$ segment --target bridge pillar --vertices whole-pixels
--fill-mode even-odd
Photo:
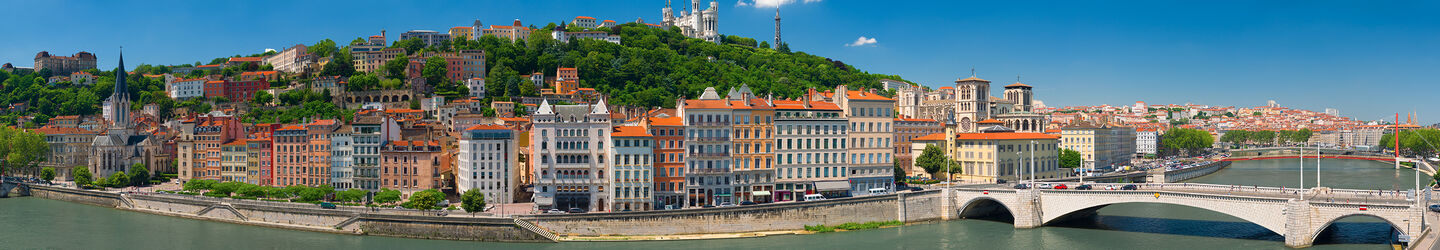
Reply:
[[[955,208],[954,208],[959,199],[953,189],[949,188],[943,188],[942,191],[942,197],[943,201],[941,203],[941,220],[946,221],[954,219]]]
[[[1024,190],[1018,190],[1016,193],[1013,210],[1014,224],[1015,228],[1035,228],[1043,225],[1043,216],[1040,196],[1041,192],[1037,189],[1028,189]]]
[[[1309,202],[1296,199],[1292,199],[1287,205],[1284,213],[1286,218],[1284,235],[1285,239],[1285,246],[1293,248],[1302,248],[1311,246],[1313,242],[1312,235],[1311,208]]]
[[[1146,177],[1146,183],[1161,184],[1166,183],[1166,179],[1165,168],[1157,168],[1146,171],[1149,172],[1149,176]]]

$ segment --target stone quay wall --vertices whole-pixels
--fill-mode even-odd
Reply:
[[[764,204],[747,206],[701,209],[606,213],[538,215],[520,216],[519,219],[533,222],[541,228],[562,236],[634,236],[711,234],[803,230],[805,225],[831,225],[885,221],[917,222],[941,219],[940,207],[943,202],[939,190],[896,194],[856,197],[820,201]]]

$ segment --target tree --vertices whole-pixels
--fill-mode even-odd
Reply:
[[[317,201],[323,199],[327,195],[334,193],[334,188],[329,185],[320,185],[322,186],[307,189],[299,193],[299,196],[302,201]]]
[[[134,186],[145,186],[149,184],[150,176],[149,172],[145,165],[141,163],[135,163],[131,168],[129,172],[130,181],[127,185]]]
[[[447,67],[448,65],[443,57],[437,56],[433,56],[426,59],[422,71],[422,76],[426,79],[427,83],[432,83],[437,85],[441,85],[447,81],[446,77],[449,73]]]
[[[349,78],[349,82],[346,86],[346,91],[364,91],[377,89],[380,85],[380,80],[374,76],[363,72],[355,75]]]
[[[77,166],[72,169],[71,175],[74,180],[76,187],[84,187],[90,185],[92,181],[93,177],[92,175],[86,166]]]
[[[438,204],[444,199],[444,194],[434,189],[428,189],[412,194],[408,201],[401,205],[401,206],[412,209],[427,210],[436,209]]]
[[[1083,160],[1081,155],[1078,151],[1070,149],[1061,149],[1061,152],[1059,156],[1059,161],[1060,167],[1069,168],[1075,168],[1080,167]]]
[[[408,56],[401,55],[387,62],[382,66],[383,72],[385,72],[385,77],[391,79],[402,79],[406,78],[406,70],[409,64],[409,60]]]
[[[239,187],[235,192],[238,196],[245,197],[257,197],[255,198],[266,196],[268,187],[247,184]]]
[[[769,41],[761,41],[759,45],[759,48],[763,48],[770,49],[771,47],[771,45],[767,42]]]
[[[461,197],[462,207],[466,212],[472,214],[476,212],[483,212],[486,203],[484,199],[484,194],[477,189],[471,189],[464,192]]]
[[[401,192],[397,190],[386,189],[382,188],[380,192],[378,192],[374,195],[373,199],[375,203],[386,204],[397,202],[401,199]]]
[[[893,174],[893,180],[896,181],[904,181],[906,178],[906,172],[904,168],[899,165],[901,164],[897,161],[892,165],[894,165]]]
[[[340,191],[335,193],[335,200],[341,201],[354,202],[359,202],[363,201],[364,197],[368,192],[364,190],[360,189],[349,189],[351,190]]]
[[[38,164],[48,158],[49,154],[49,144],[45,142],[44,135],[38,133],[7,127],[0,127],[0,145],[4,145],[0,150],[0,156],[3,156],[3,165],[0,165],[0,173],[9,173],[26,172],[34,176],[39,174]]]
[[[55,177],[56,173],[56,170],[52,167],[44,167],[41,171],[40,175],[42,179],[48,182],[49,181],[53,181]]]
[[[932,174],[932,176],[941,174],[947,167],[951,160],[946,156],[943,147],[931,144],[927,146],[922,152],[920,156],[915,161],[917,166],[919,166],[928,173]],[[950,171],[953,173],[959,169],[952,166]],[[947,180],[949,178],[947,174]]]
[[[250,103],[259,106],[264,106],[270,104],[274,100],[274,96],[269,93],[268,91],[264,90],[260,90],[255,93]]]
[[[218,183],[218,181],[212,180],[193,180],[186,182],[183,186],[183,190],[193,192],[203,190],[211,190],[212,186]]]
[[[1161,138],[1161,143],[1165,148],[1182,151],[1182,155],[1188,156],[1190,151],[1200,149],[1207,148],[1214,144],[1214,138],[1208,132],[1195,129],[1178,128],[1167,131]]]
[[[130,184],[130,177],[126,173],[122,172],[116,172],[106,179],[106,186],[116,188],[120,188],[125,187]]]

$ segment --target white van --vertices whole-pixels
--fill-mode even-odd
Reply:
[[[825,200],[825,199],[823,195],[815,194],[804,195],[804,201],[816,201]]]
[[[870,195],[883,195],[887,194],[887,190],[883,188],[871,188],[873,189],[869,189],[868,191]]]

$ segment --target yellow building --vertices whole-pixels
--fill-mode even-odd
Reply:
[[[978,133],[959,133],[954,136],[950,147],[951,157],[962,171],[953,177],[969,182],[992,183],[998,180],[1014,181],[1018,179],[1028,179],[1033,171],[1036,179],[1060,177],[1065,175],[1066,171],[1059,171],[1058,161],[1059,155],[1059,136],[1037,133],[1017,133],[1012,129],[1002,126],[1003,122],[991,118],[977,123],[981,128]]]
[[[247,145],[245,140],[236,140],[232,142],[221,145],[221,176],[220,181],[229,182],[246,182],[248,161],[247,158]]]
[[[473,27],[456,26],[458,27],[453,27],[449,29],[448,33],[452,39],[458,38],[462,38],[465,40],[472,40],[473,34]]]

